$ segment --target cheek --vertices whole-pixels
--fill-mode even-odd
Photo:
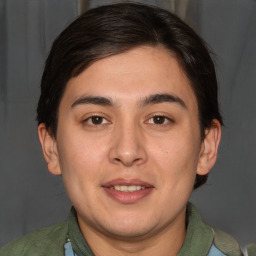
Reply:
[[[96,191],[100,185],[100,181],[99,177],[101,177],[103,172],[102,166],[106,166],[103,162],[104,157],[106,150],[96,141],[91,138],[85,138],[78,133],[75,135],[69,136],[67,133],[66,136],[61,135],[60,138],[66,138],[59,141],[59,159],[62,176],[65,187],[68,195],[73,205],[75,205],[78,209],[81,205],[84,207],[89,207],[90,201],[90,197],[95,199]]]
[[[197,141],[189,134],[182,133],[184,134],[181,136],[176,135],[171,138],[163,140],[160,142],[154,143],[155,145],[152,149],[150,153],[152,160],[156,166],[156,170],[162,170],[157,174],[162,176],[162,180],[166,182],[173,183],[175,186],[179,184],[179,180],[182,183],[187,182],[191,182],[193,183],[196,172],[198,160],[199,150],[200,150]]]
[[[178,137],[166,140],[165,140],[155,145],[154,150],[150,152],[151,161],[150,166],[154,166],[155,173],[157,183],[156,185],[158,193],[158,202],[159,208],[164,205],[162,209],[163,215],[167,216],[176,209],[181,209],[185,205],[189,198],[193,189],[196,175],[197,161],[198,157],[196,152],[197,148],[193,146],[194,142],[190,139],[191,137]]]
[[[76,183],[81,184],[88,182],[94,182],[101,173],[104,165],[104,161],[106,161],[107,149],[105,145],[110,144],[103,140],[105,139],[94,138],[91,136],[86,136],[82,133],[76,131],[72,132],[68,128],[64,131],[60,131],[59,135],[58,146],[60,167],[64,181],[66,180],[71,185]],[[70,132],[64,132],[68,130]]]
[[[106,148],[105,146],[108,141],[108,138],[99,138],[99,136],[93,136],[89,134],[82,131],[78,131],[77,129],[73,131],[73,133],[71,129],[65,129],[61,134],[61,131],[59,136],[60,140],[58,140],[60,155],[65,156],[68,163],[79,164],[83,164],[91,162],[96,162],[100,160],[99,156],[105,152]]]

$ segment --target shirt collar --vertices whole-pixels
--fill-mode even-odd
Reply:
[[[187,206],[187,230],[185,240],[181,249],[177,256],[205,255],[207,255],[210,249],[213,242],[214,237],[214,233],[212,229],[207,225],[203,222],[197,210],[193,205],[192,203],[188,203]]]
[[[94,256],[94,255],[86,241],[83,236],[79,227],[77,217],[76,211],[73,206],[72,208],[69,216],[68,225],[68,235],[70,239],[72,246],[73,250],[76,252],[77,256]]]

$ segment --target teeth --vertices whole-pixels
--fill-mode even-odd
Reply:
[[[113,189],[124,192],[132,192],[137,191],[143,189],[145,189],[145,187],[137,185],[126,186],[124,185],[118,185],[111,188]]]

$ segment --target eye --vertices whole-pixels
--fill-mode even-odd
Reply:
[[[148,123],[151,124],[160,125],[164,125],[172,122],[173,121],[169,118],[165,116],[160,115],[156,115],[152,117],[148,120],[147,124]]]
[[[90,125],[94,125],[95,126],[109,123],[109,121],[103,117],[101,116],[92,116],[84,120],[84,122]]]

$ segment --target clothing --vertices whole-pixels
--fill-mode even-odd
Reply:
[[[256,244],[252,244],[248,246],[247,250],[248,256],[256,256]]]
[[[65,256],[77,256],[75,252],[72,247],[72,245],[70,241],[70,240],[66,242],[64,246],[65,250]],[[216,247],[213,243],[208,254],[206,255],[209,256],[225,256],[225,254],[224,254],[217,248]],[[250,256],[249,254],[248,256]]]
[[[72,245],[70,241],[71,240],[67,241],[65,245],[64,244],[65,252],[65,256],[77,256],[72,247]],[[217,249],[213,243],[208,254],[206,255],[209,256],[225,256],[225,254],[223,254],[218,248]],[[249,254],[248,256],[250,256]]]
[[[65,250],[64,245],[69,252],[68,256],[72,256],[72,249],[74,250],[77,256],[95,256],[86,242],[81,232],[77,221],[75,209],[72,208],[68,221],[46,228],[42,229],[10,243],[0,250],[0,256],[65,256]],[[236,241],[230,236],[220,230],[214,229],[202,222],[201,217],[193,205],[189,203],[187,207],[187,223],[188,221],[186,237],[183,246],[177,256],[220,256],[224,255],[231,256],[243,256]],[[71,243],[70,245],[68,240],[69,238]]]

